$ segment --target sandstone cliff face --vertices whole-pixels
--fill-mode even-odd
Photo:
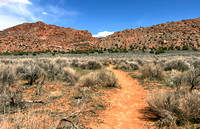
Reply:
[[[193,47],[200,48],[200,18],[196,18],[198,19],[184,20],[176,22],[171,22],[154,26],[141,28],[133,29],[128,29],[123,31],[117,32],[112,35],[105,37],[107,38],[101,38],[98,42],[96,47],[111,48],[115,49],[119,48],[123,48],[125,47],[129,49],[130,47],[134,47],[136,49],[142,49],[144,45],[148,48],[152,48],[167,47],[167,48],[171,47],[171,46],[175,48],[177,46],[183,47],[185,45],[191,48]]]
[[[34,51],[49,50],[54,51],[52,50],[67,51],[74,49],[91,49],[94,45],[94,43],[99,39],[92,37],[92,34],[85,30],[77,30],[70,28],[59,27],[54,25],[48,25],[42,22],[38,22],[36,23],[25,23],[5,30],[0,32],[0,51],[11,51],[9,52],[18,51]]]

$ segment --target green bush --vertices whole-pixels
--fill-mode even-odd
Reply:
[[[188,46],[185,46],[185,44],[182,48],[182,50],[189,50]]]
[[[154,54],[154,51],[152,50],[149,52],[152,54]]]

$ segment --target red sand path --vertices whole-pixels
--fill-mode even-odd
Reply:
[[[127,76],[128,73],[120,70],[116,70],[112,68],[114,66],[110,66],[106,69],[113,71],[115,75],[118,80],[118,82],[121,87],[121,89],[117,89],[117,91],[111,94],[108,101],[109,101],[110,105],[105,111],[103,116],[99,117],[105,122],[101,124],[97,126],[98,125],[91,126],[91,128],[96,129],[94,128],[103,129],[140,129],[147,128],[147,122],[141,119],[143,115],[141,114],[139,110],[140,110],[147,106],[146,102],[145,101],[146,96],[146,92],[143,88],[138,82],[137,79],[134,79],[129,76]]]

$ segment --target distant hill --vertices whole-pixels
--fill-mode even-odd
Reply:
[[[153,48],[157,49],[160,47],[166,47],[168,49],[174,49],[178,48],[182,49],[184,45],[186,48],[187,46],[190,50],[194,47],[199,49],[200,47],[200,18],[196,18],[198,19],[184,20],[176,22],[170,22],[149,27],[143,27],[135,29],[129,29],[122,31],[116,32],[112,35],[105,37],[107,38],[102,38],[97,42],[96,47],[109,48],[116,49],[120,49],[124,48],[138,50],[144,48],[145,49]]]
[[[52,50],[63,51],[69,51],[74,49],[78,49],[82,50],[87,49],[92,49],[94,45],[98,40],[98,38],[96,38],[92,37],[91,33],[85,30],[77,30],[70,28],[59,27],[54,25],[48,25],[42,22],[38,22],[36,23],[26,23],[0,31],[0,51],[4,51],[2,52],[9,51],[11,52],[16,51],[36,51],[49,50],[54,51]]]
[[[144,27],[133,29],[129,29],[122,31],[117,32],[104,38],[98,38],[92,37],[91,33],[86,30],[77,30],[70,28],[66,28],[53,25],[48,25],[42,22],[32,23],[26,23],[0,31],[0,52],[4,52],[9,51],[9,52],[18,51],[34,51],[51,50],[62,51],[81,50],[98,49],[105,50],[120,51],[125,49],[128,50],[148,50],[155,49],[153,50],[164,49],[200,49],[200,18],[195,18],[197,19],[184,20],[176,22],[170,22],[149,27]]]

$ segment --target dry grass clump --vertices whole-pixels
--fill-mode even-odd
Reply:
[[[189,66],[182,60],[174,60],[167,62],[164,67],[164,70],[167,71],[171,71],[173,69],[180,71],[183,71],[181,72],[188,70],[189,68]]]
[[[83,76],[80,80],[81,84],[83,84],[83,86],[92,86],[99,85],[105,87],[115,87],[117,84],[117,80],[113,73],[107,70],[101,70],[93,73],[87,74],[89,75]]]
[[[156,124],[160,127],[168,126],[171,127],[175,127],[178,125],[188,125],[198,123],[200,123],[200,114],[199,116],[200,110],[200,95],[196,93],[177,92],[171,91],[173,92],[169,92],[157,91],[158,92],[154,92],[148,99],[147,102],[149,106],[147,112],[149,119],[153,119],[157,121]]]
[[[156,64],[158,65],[149,64],[145,64],[141,69],[141,78],[143,79],[147,78],[151,79],[155,79],[162,80],[164,77],[163,73],[163,69],[160,65]]]
[[[73,69],[69,67],[65,67],[67,68],[64,68],[62,74],[61,73],[62,78],[61,76],[62,81],[64,81],[71,84],[75,84],[79,79],[79,76],[77,72]]]
[[[20,129],[24,128],[29,129],[43,129],[47,128],[56,129],[57,124],[58,126],[59,118],[57,117],[50,117],[50,115],[49,114],[45,112],[46,113],[37,113],[33,111],[29,111],[25,113],[21,112],[23,111],[18,110],[15,114],[11,115],[4,115],[0,116],[1,118],[1,124],[0,129]]]

